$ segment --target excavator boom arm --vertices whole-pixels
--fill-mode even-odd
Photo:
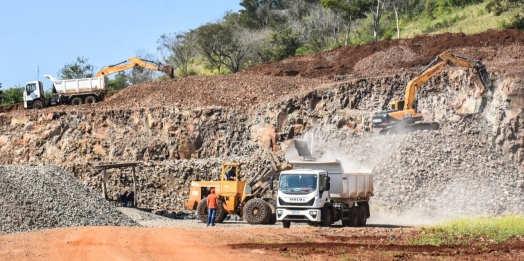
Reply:
[[[114,65],[110,65],[102,69],[97,73],[96,77],[100,77],[105,76],[122,71],[132,68],[136,66],[141,67],[148,69],[162,71],[169,75],[170,77],[174,79],[173,68],[169,66],[163,66],[160,64],[156,65],[154,62],[140,59],[141,58],[130,58],[128,64],[123,64],[127,61]]]
[[[422,85],[428,81],[444,68],[446,65],[459,66],[469,68],[475,68],[480,79],[485,89],[489,89],[491,87],[491,83],[489,79],[484,65],[479,61],[475,60],[471,60],[465,57],[457,56],[452,54],[446,53],[442,53],[419,73],[419,75],[410,81],[406,86],[404,110],[413,109],[415,100],[416,93],[420,91]],[[443,60],[437,63],[436,63],[438,59]]]

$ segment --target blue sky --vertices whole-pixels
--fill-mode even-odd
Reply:
[[[16,1],[0,0],[0,82],[4,89],[37,80],[37,65],[39,69],[39,79],[48,90],[52,83],[42,75],[48,74],[58,77],[57,73],[64,65],[75,61],[78,56],[90,59],[88,63],[95,67],[95,73],[104,66],[115,64],[136,56],[138,52],[152,53],[160,60],[160,55],[157,51],[157,41],[161,35],[193,29],[208,22],[216,21],[228,10],[237,11],[241,9],[240,0],[197,0],[193,1],[167,0],[153,0],[149,1],[137,0],[96,0],[86,1],[64,0],[20,0]]]

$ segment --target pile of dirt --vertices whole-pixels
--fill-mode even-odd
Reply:
[[[245,73],[253,73],[267,75],[297,76],[309,78],[331,78],[337,75],[346,75],[350,74],[364,76],[372,75],[376,76],[383,75],[388,69],[398,73],[401,68],[408,70],[418,70],[420,66],[426,65],[441,53],[450,49],[466,48],[474,52],[479,48],[496,48],[501,46],[520,45],[524,44],[524,33],[517,30],[496,31],[491,30],[478,34],[466,35],[462,33],[447,33],[436,35],[426,35],[418,36],[412,39],[387,40],[369,44],[343,47],[328,51],[305,56],[295,57],[278,62],[265,63],[248,69]],[[375,54],[399,47],[413,53],[417,56],[397,57],[393,59],[389,58],[385,61],[377,61],[382,65],[371,68],[367,66],[356,66],[363,60]],[[486,58],[475,53],[471,58],[482,60]],[[495,68],[500,71],[506,68]]]
[[[18,166],[0,166],[0,233],[11,233],[50,228],[80,226],[137,226],[138,224],[123,214],[76,178],[59,167],[51,166]]]
[[[126,108],[168,106],[198,107],[207,106],[222,106],[226,107],[239,106],[249,106],[255,104],[272,102],[286,96],[295,96],[299,93],[316,88],[330,82],[325,80],[307,79],[303,79],[292,77],[259,76],[255,75],[250,76],[234,74],[234,75],[197,76],[165,81],[155,81],[129,87],[110,97],[103,103],[98,105],[110,108]]]

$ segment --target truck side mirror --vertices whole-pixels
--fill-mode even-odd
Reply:
[[[270,185],[270,190],[273,191],[274,189],[273,180],[274,182],[274,178],[272,175],[270,178],[270,182],[269,187]]]
[[[326,182],[325,187],[328,192],[330,189],[330,178],[328,175],[326,178]]]

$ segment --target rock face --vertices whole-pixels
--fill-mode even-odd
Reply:
[[[376,170],[376,196],[372,199],[382,211],[398,212],[417,207],[428,213],[439,212],[445,204],[434,204],[436,199],[450,200],[453,212],[475,213],[481,201],[451,201],[446,195],[469,195],[475,192],[496,193],[481,202],[490,206],[477,213],[521,212],[514,202],[520,197],[521,175],[519,168],[524,162],[522,95],[522,76],[514,71],[524,65],[524,47],[519,44],[524,34],[506,30],[497,37],[453,35],[447,34],[440,36],[455,44],[439,47],[434,37],[422,37],[407,41],[389,41],[294,58],[280,63],[269,63],[232,76],[198,77],[133,86],[96,105],[64,106],[0,114],[0,164],[53,164],[62,166],[97,192],[101,190],[99,172],[93,169],[93,165],[110,162],[139,161],[144,162],[138,169],[138,207],[165,210],[181,210],[192,180],[218,178],[220,162],[237,160],[245,162],[245,179],[261,172],[269,163],[264,160],[265,151],[271,150],[283,157],[292,139],[314,133],[314,149],[326,158],[330,154]],[[418,71],[442,51],[483,60],[495,87],[482,96],[484,90],[474,71],[466,68],[450,67],[444,69],[423,86],[419,96],[419,108],[427,120],[441,122],[441,130],[430,133],[418,133],[401,136],[378,137],[370,127],[373,113],[386,108],[389,102],[403,97],[407,82],[417,75]],[[109,183],[110,198],[130,190],[132,181],[126,169],[111,171]],[[298,77],[284,77],[275,75],[294,75]],[[483,163],[473,164],[477,158]]]
[[[69,173],[58,167],[52,166],[0,166],[0,233],[6,233],[21,232],[46,228],[78,226],[103,226],[107,225],[120,226],[137,226],[135,222],[127,217],[99,196],[95,192]]]

